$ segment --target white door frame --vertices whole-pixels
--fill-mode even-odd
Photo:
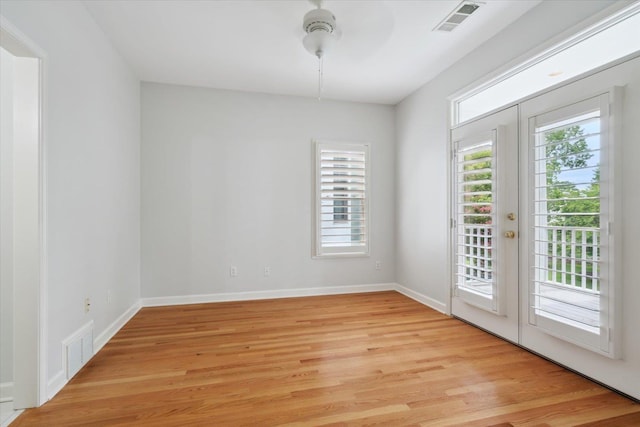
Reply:
[[[38,75],[38,188],[38,262],[34,267],[37,271],[38,280],[29,284],[29,287],[14,295],[14,331],[17,325],[21,325],[21,334],[24,339],[16,340],[14,335],[14,405],[22,407],[40,406],[47,401],[47,283],[47,265],[46,240],[47,230],[46,199],[46,173],[45,114],[46,91],[45,76],[46,52],[36,44],[5,17],[0,15],[1,46],[16,56],[37,58],[39,66]]]

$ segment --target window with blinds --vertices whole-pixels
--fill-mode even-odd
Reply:
[[[533,232],[531,298],[532,303],[530,321],[544,329],[563,336],[581,345],[607,351],[610,313],[606,299],[609,283],[608,207],[610,202],[607,183],[600,178],[609,176],[607,142],[608,105],[598,97],[530,119],[532,162],[530,170],[533,196]]]
[[[369,199],[368,195],[369,181],[369,147],[365,144],[341,144],[316,142],[316,227],[315,256],[338,255],[367,255],[369,247]]]
[[[455,144],[456,224],[456,235],[455,262],[456,270],[455,291],[458,296],[473,304],[493,311],[498,310],[494,296],[497,294],[495,248],[495,219],[496,161],[495,136],[492,132],[488,138],[476,141],[460,141]]]

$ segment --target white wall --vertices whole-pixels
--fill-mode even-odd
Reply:
[[[393,282],[395,278],[394,213],[394,110],[390,106],[324,101],[312,99],[144,83],[142,89],[142,297],[156,297],[266,291]],[[352,142],[369,142],[371,146],[371,256],[366,258],[336,259],[311,259],[312,217],[312,138]],[[230,265],[238,266],[238,277],[229,277]],[[264,266],[271,266],[271,276],[263,277]],[[383,263],[380,271],[374,270],[377,259]]]
[[[447,145],[449,96],[550,39],[614,3],[613,1],[583,1],[578,3],[574,1],[545,1],[528,12],[500,33],[401,102],[397,107],[396,125],[397,163],[397,189],[396,193],[397,213],[397,224],[396,231],[398,283],[437,302],[443,307],[449,305],[450,274],[446,267],[448,260],[447,245],[449,233],[447,171],[449,156]]]
[[[45,147],[47,171],[47,243],[48,273],[45,278],[48,290],[48,379],[58,378],[63,368],[61,341],[90,320],[94,320],[96,337],[139,299],[140,252],[139,125],[139,82],[111,45],[80,2],[70,1],[42,2],[3,1],[1,14],[45,52]],[[91,297],[92,307],[89,313],[84,312],[84,297]],[[107,303],[107,290],[111,291],[111,303]]]
[[[13,381],[13,256],[13,146],[13,56],[0,47],[0,163],[0,296],[0,392],[8,391]],[[0,397],[5,397],[1,393]]]

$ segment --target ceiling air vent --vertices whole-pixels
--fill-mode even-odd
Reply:
[[[434,28],[434,31],[440,31],[451,32],[456,28],[473,13],[480,7],[481,3],[469,1],[463,1],[442,21]]]

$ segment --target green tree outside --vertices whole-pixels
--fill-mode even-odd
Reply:
[[[559,180],[561,172],[573,169],[587,168],[593,155],[584,136],[584,130],[579,125],[545,133],[546,151],[547,216],[548,225],[569,228],[582,228],[578,230],[567,230],[553,229],[548,231],[548,241],[563,242],[573,237],[577,243],[574,254],[568,245],[564,248],[566,256],[589,260],[583,273],[583,264],[579,262],[573,264],[564,259],[565,274],[558,272],[549,272],[549,279],[562,283],[570,280],[571,275],[581,276],[586,275],[586,288],[593,289],[593,235],[600,227],[600,176],[599,167],[594,170],[589,186],[581,189],[573,182]],[[560,258],[562,249],[561,244],[556,244],[555,256]],[[549,243],[549,254],[554,256],[553,245]],[[586,248],[581,245],[586,242]],[[551,256],[549,268],[551,270]]]

